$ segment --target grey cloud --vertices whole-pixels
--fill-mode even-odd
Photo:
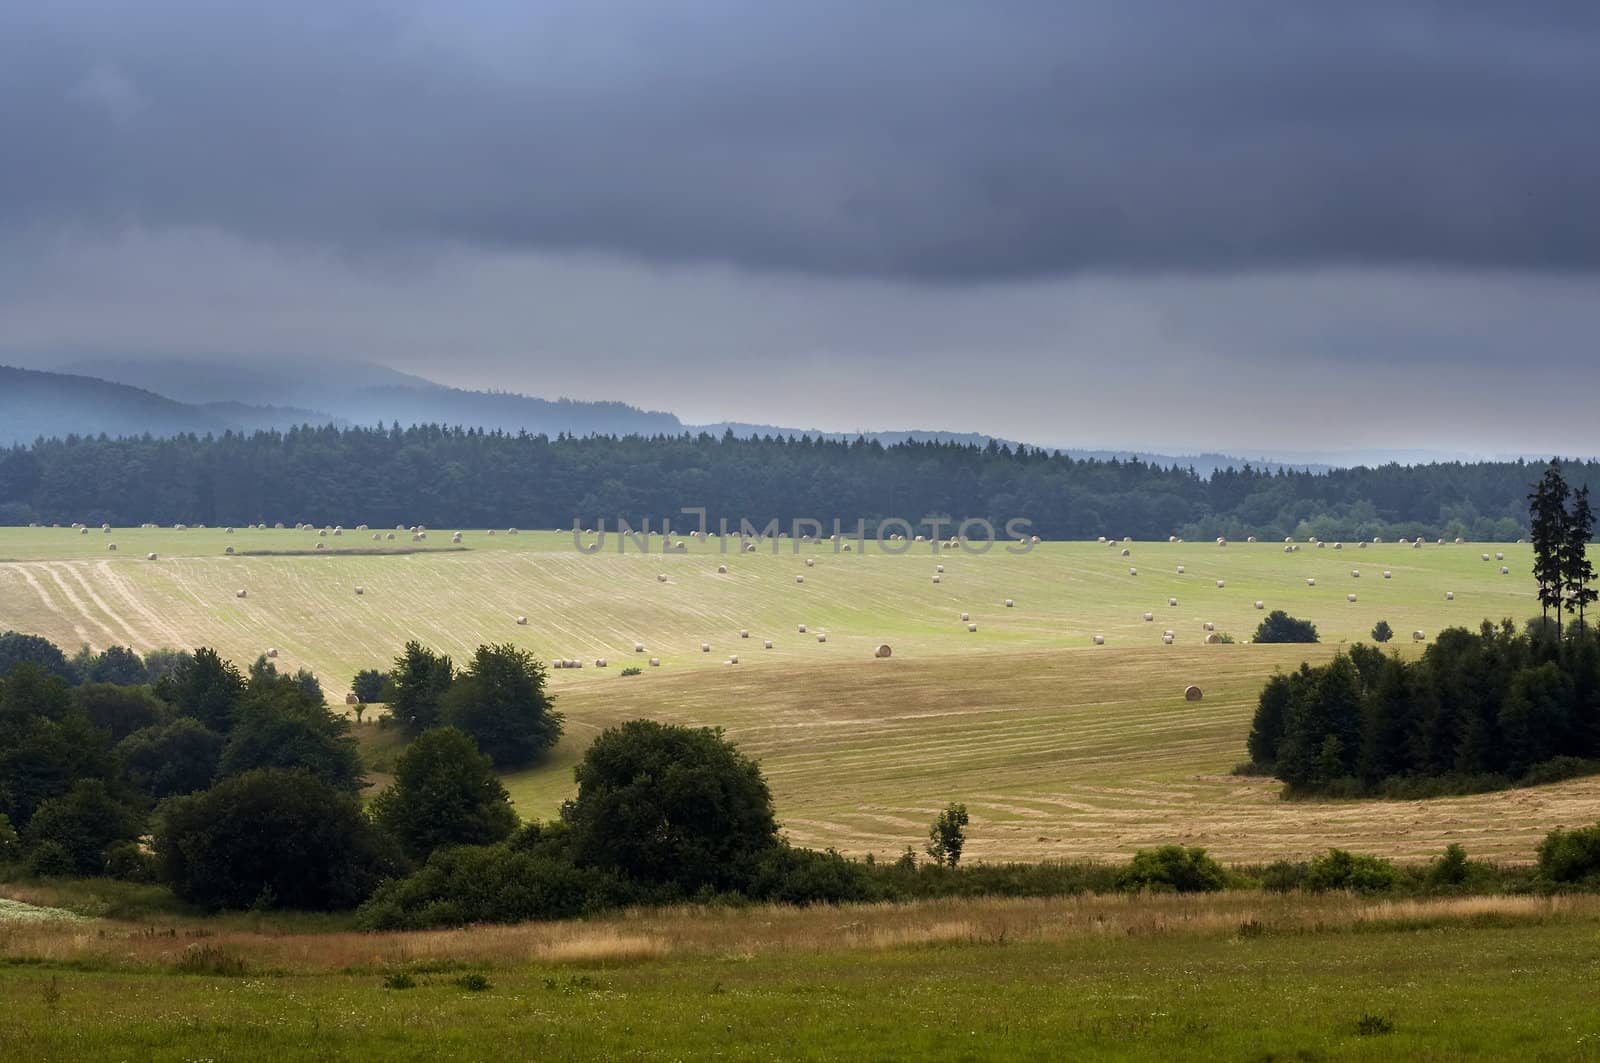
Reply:
[[[8,4],[0,17],[0,232],[209,226],[243,237],[375,254],[464,246],[550,253],[592,251],[654,263],[725,263],[748,269],[975,283],[1091,271],[1241,271],[1301,266],[1428,266],[1586,272],[1600,266],[1600,142],[1592,125],[1600,97],[1600,4],[1415,1],[1294,4],[1256,0],[965,4],[818,0],[782,4],[614,2],[312,3],[238,5],[152,0],[146,3]]]

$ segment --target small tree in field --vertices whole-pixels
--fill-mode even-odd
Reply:
[[[1317,630],[1312,622],[1292,617],[1282,610],[1274,610],[1260,623],[1253,637],[1256,643],[1315,643],[1319,641]]]
[[[385,674],[377,669],[367,669],[357,673],[352,681],[351,689],[363,706],[382,701]]]
[[[959,862],[965,841],[964,831],[969,822],[969,817],[964,804],[950,803],[930,825],[929,835],[930,843],[925,851],[938,864],[955,867]]]
[[[1381,644],[1389,642],[1393,636],[1393,631],[1387,620],[1379,620],[1372,629],[1371,633],[1373,640]]]
[[[470,735],[498,769],[523,768],[535,762],[560,738],[563,716],[552,708],[552,697],[545,691],[545,666],[529,653],[509,644],[479,646],[468,668],[457,677],[443,698],[439,720]]]

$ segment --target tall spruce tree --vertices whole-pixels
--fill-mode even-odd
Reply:
[[[1557,633],[1561,631],[1566,575],[1564,563],[1567,537],[1567,502],[1571,491],[1562,476],[1560,461],[1553,458],[1547,470],[1530,495],[1530,529],[1534,555],[1533,573],[1537,581],[1542,618],[1546,620],[1552,605],[1557,613]]]
[[[1595,571],[1587,556],[1587,547],[1593,534],[1594,516],[1588,500],[1589,488],[1586,484],[1573,492],[1571,512],[1568,517],[1563,547],[1562,564],[1566,597],[1570,607],[1577,611],[1579,630],[1585,632],[1584,618],[1586,605],[1595,601],[1600,594],[1589,585],[1595,580]]]

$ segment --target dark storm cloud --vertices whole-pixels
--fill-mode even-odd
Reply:
[[[215,227],[245,238],[361,250],[458,245],[550,252],[587,250],[652,262],[724,262],[747,268],[929,280],[990,280],[1088,271],[1229,270],[1332,265],[1591,270],[1600,265],[1600,4],[1409,0],[1308,3],[1181,0],[997,3],[800,0],[788,4],[627,2],[336,4],[300,0],[254,5],[148,2],[9,4],[0,13],[0,231]]]

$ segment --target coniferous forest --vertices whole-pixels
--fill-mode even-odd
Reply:
[[[404,429],[310,428],[247,435],[59,439],[0,452],[0,523],[230,524],[287,522],[569,527],[572,521],[671,519],[680,529],[693,525],[681,507],[703,507],[714,527],[717,520],[857,520],[946,518],[1025,519],[1045,538],[1315,536],[1327,539],[1438,536],[1507,541],[1528,535],[1526,492],[1538,469],[1522,462],[1359,468],[1320,473],[1223,470],[1205,479],[1190,469],[1126,461],[1080,460],[1024,446],[910,442],[892,445],[815,439],[693,436],[554,438],[427,426]],[[1574,465],[1582,480],[1600,469]]]

